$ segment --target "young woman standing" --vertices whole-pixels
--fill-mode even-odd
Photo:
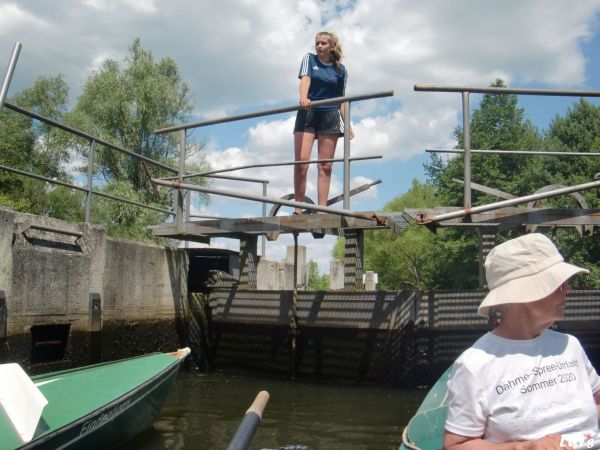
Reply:
[[[302,108],[298,111],[294,129],[295,161],[306,161],[310,159],[313,144],[316,138],[318,143],[318,159],[333,159],[338,138],[344,134],[343,126],[344,104],[339,104],[311,107],[311,101],[322,100],[344,96],[347,74],[345,67],[341,64],[342,54],[342,48],[336,35],[328,32],[319,32],[315,39],[315,48],[316,54],[308,53],[303,58],[298,76],[300,80],[299,91],[300,98],[299,103]],[[318,163],[318,204],[326,207],[331,179],[332,163]],[[294,181],[295,201],[304,202],[308,164],[299,164],[294,166]],[[301,209],[297,208],[293,214],[301,214]],[[350,139],[354,136],[350,128]]]

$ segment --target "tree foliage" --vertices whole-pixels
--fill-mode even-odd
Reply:
[[[142,155],[174,167],[178,167],[179,139],[172,134],[154,134],[152,130],[187,120],[192,109],[190,90],[180,74],[176,64],[170,57],[155,61],[150,52],[142,48],[140,40],[136,39],[123,63],[108,59],[96,70],[90,73],[81,94],[72,110],[68,110],[68,89],[62,77],[39,78],[33,86],[18,93],[8,100],[25,108]],[[84,179],[90,143],[77,137],[4,108],[0,114],[0,163],[9,166],[48,177],[70,182],[75,178]],[[174,174],[147,164],[145,168],[137,159],[97,144],[94,168],[94,189],[140,203],[153,204],[166,209],[173,199],[167,191],[157,197],[149,182],[146,167],[156,177]],[[22,211],[53,216],[73,221],[83,221],[85,195],[80,192],[0,171],[0,204]],[[94,195],[92,223],[104,224],[110,234],[138,239],[151,237],[146,226],[164,221],[164,214],[146,210],[129,204],[103,200]],[[201,171],[204,164],[202,143],[190,142],[188,146],[188,156],[192,153],[196,164],[187,166],[189,171]]]
[[[365,234],[365,267],[379,273],[380,287],[386,289],[410,288],[415,289],[465,289],[478,287],[478,273],[479,237],[474,228],[437,228],[434,235],[422,227],[410,227],[400,236],[387,231]],[[585,100],[576,101],[563,117],[557,116],[544,133],[540,131],[528,120],[515,95],[496,95],[486,94],[471,114],[471,148],[485,150],[521,150],[600,151],[600,109]],[[491,153],[471,154],[471,181],[517,196],[531,194],[543,187],[553,184],[573,185],[591,180],[594,174],[600,171],[600,162],[596,158],[548,157],[521,155],[495,154]],[[463,185],[455,181],[464,179],[464,155],[447,158],[434,155],[425,167],[429,182],[421,186],[414,182],[410,191],[386,205],[385,210],[400,211],[408,207],[463,206]],[[591,276],[577,278],[574,282],[576,287],[600,287],[600,245],[598,232],[581,238],[574,228],[540,229],[536,230],[550,235],[567,259],[591,270]],[[543,206],[579,207],[571,197],[562,196],[538,202]],[[488,204],[502,199],[474,189],[472,193],[472,205]],[[598,190],[581,192],[590,207],[599,207]],[[500,233],[499,241],[527,232],[523,226]],[[458,149],[464,147],[463,130],[459,125],[454,131]],[[338,242],[335,250],[338,257],[343,256],[343,242]],[[491,86],[506,87],[500,79]],[[430,191],[428,196],[421,195],[426,186]],[[426,202],[420,202],[418,197],[427,198]]]
[[[310,260],[308,264],[308,289],[313,291],[328,290],[330,285],[329,280],[329,276],[325,274],[320,274],[318,270],[318,264],[315,260]]]
[[[501,95],[485,94],[478,107],[474,109],[470,120],[471,134],[471,148],[481,150],[538,150],[543,148],[543,136],[526,117],[523,109],[518,107],[518,99],[516,95]],[[500,155],[491,153],[471,154],[471,181],[515,195],[525,195],[546,184],[548,177],[542,166],[542,160],[523,155]],[[463,206],[464,186],[454,181],[464,179],[464,158],[462,154],[446,160],[434,155],[431,162],[425,166],[430,181],[438,190],[438,197],[444,206]],[[473,189],[472,205],[491,203],[500,199]],[[458,143],[456,148],[464,148],[463,128],[459,126],[455,130],[454,135]],[[506,87],[501,80],[496,80],[491,87]]]
[[[3,108],[0,114],[0,164],[47,177],[67,182],[72,182],[72,176],[66,168],[70,158],[68,135],[58,129],[32,119],[25,115]],[[0,171],[0,204],[16,210],[45,215],[71,220],[81,219],[81,215],[77,213],[82,200],[81,194],[43,182],[5,171]],[[51,78],[41,77],[37,79],[32,87],[24,89],[8,99],[8,101],[36,113],[62,122],[67,109],[68,99],[68,88],[61,75]]]
[[[399,235],[390,230],[384,230],[365,233],[365,270],[371,270],[378,273],[379,289],[412,289],[425,290],[437,287],[436,278],[431,276],[436,272],[435,267],[438,261],[437,254],[436,236],[424,227],[411,227]],[[408,208],[426,208],[435,206],[436,200],[434,187],[414,180],[408,192],[385,205],[384,211],[402,211]]]
[[[175,157],[178,153],[178,136],[173,134],[153,134],[154,130],[173,123],[186,122],[193,107],[189,87],[182,77],[173,59],[167,57],[155,62],[151,52],[143,49],[140,40],[136,39],[130,47],[130,52],[122,64],[109,58],[95,71],[90,74],[75,107],[71,120],[90,133],[147,157],[177,167]],[[141,190],[143,199],[151,199],[152,195],[148,180],[139,161],[112,150],[101,150],[98,155],[96,168],[106,180],[128,181],[134,189]],[[150,167],[154,175],[164,175],[158,168]]]

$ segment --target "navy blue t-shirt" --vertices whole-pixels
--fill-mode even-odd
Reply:
[[[312,101],[321,100],[344,96],[347,74],[345,67],[341,63],[338,70],[334,63],[328,64],[323,63],[315,54],[307,53],[302,60],[298,78],[305,76],[311,77],[311,81],[308,93],[308,98]],[[335,110],[339,109],[339,104],[333,104],[312,108],[318,110]]]

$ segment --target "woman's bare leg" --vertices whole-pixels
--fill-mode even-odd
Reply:
[[[295,161],[305,161],[310,159],[311,152],[315,137],[315,133],[303,132],[297,132],[294,134],[295,150]],[[306,186],[306,181],[308,169],[308,164],[298,164],[294,166],[294,185],[295,201],[304,202]],[[302,210],[300,208],[296,208],[295,212],[299,214]]]
[[[327,202],[329,193],[333,163],[329,162],[330,163],[318,163],[318,179],[317,183],[318,189],[318,204],[322,206],[327,206]],[[318,136],[318,159],[332,159],[334,158],[338,135],[334,134],[324,134]]]

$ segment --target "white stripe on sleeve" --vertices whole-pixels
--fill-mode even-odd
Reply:
[[[303,58],[301,65],[301,69],[299,74],[299,78],[303,76],[308,76],[308,68],[309,58],[309,54],[307,53]]]

